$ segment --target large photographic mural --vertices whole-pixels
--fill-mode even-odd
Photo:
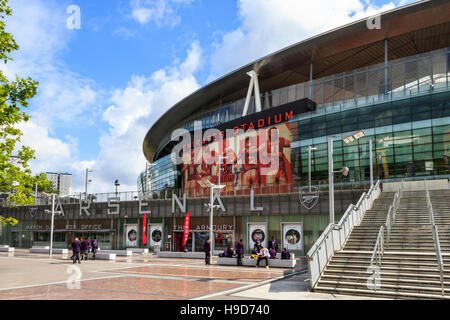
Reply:
[[[193,149],[183,154],[183,161],[181,165],[181,184],[183,191],[189,195],[200,192],[202,187],[199,181],[204,180],[219,184],[219,165],[220,167],[220,184],[225,185],[224,192],[228,193],[237,190],[256,188],[263,191],[265,186],[286,185],[292,182],[291,157],[291,132],[288,123],[283,123],[268,128],[250,131],[201,146],[201,151]],[[269,188],[265,191],[269,193]]]

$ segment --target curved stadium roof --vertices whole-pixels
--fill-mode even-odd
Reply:
[[[249,78],[246,73],[254,69],[258,74],[261,93],[303,82],[309,81],[310,64],[313,63],[313,79],[319,78],[383,62],[385,53],[384,39],[388,39],[388,60],[397,59],[450,46],[450,2],[443,0],[434,1],[422,1],[385,12],[381,16],[381,29],[368,29],[366,19],[360,20],[318,35],[290,46],[252,62],[210,83],[184,98],[167,111],[155,122],[146,135],[143,144],[143,152],[148,162],[153,162],[155,151],[160,143],[167,134],[177,128],[180,123],[195,112],[215,106],[232,102],[245,97],[248,89]]]

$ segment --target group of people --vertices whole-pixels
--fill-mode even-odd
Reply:
[[[95,256],[98,249],[98,242],[96,238],[97,237],[95,237],[89,241],[86,237],[82,237],[82,238],[75,237],[74,241],[72,243],[72,248],[73,254],[71,258],[72,259],[74,264],[78,261],[81,265],[81,260],[85,259],[83,260],[87,261],[88,259],[89,252],[91,251],[93,255],[93,260],[95,260]]]
[[[252,255],[257,259],[256,267],[259,267],[261,260],[265,260],[267,269],[269,267],[269,263],[268,259],[276,259],[278,248],[278,242],[273,236],[269,243],[268,248],[264,248],[263,244],[257,242],[254,247],[252,251]],[[239,239],[241,240],[235,244],[235,251],[232,247],[228,247],[223,253],[218,256],[223,257],[228,257],[230,258],[236,256],[237,260],[237,265],[242,266],[242,259],[244,256],[244,246],[243,239]],[[205,258],[205,262],[208,266],[210,264],[211,250],[211,244],[209,238],[204,245]],[[290,255],[289,251],[284,247],[281,253],[281,259],[290,259]]]

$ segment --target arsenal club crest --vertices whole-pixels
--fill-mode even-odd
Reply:
[[[38,207],[30,207],[29,209],[29,213],[31,217],[34,217],[36,214],[38,210]]]
[[[299,194],[300,202],[302,206],[309,210],[316,206],[318,202],[319,198],[319,191],[318,187],[314,186],[304,186],[306,187],[302,187],[299,191]]]

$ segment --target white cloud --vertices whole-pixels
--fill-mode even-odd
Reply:
[[[345,24],[395,7],[394,3],[391,2],[380,7],[373,4],[369,1],[351,0],[317,0],[313,1],[301,0],[266,0],[262,1],[246,0],[239,0],[238,4],[239,10],[239,16],[242,22],[238,28],[227,33],[215,44],[215,49],[211,57],[211,73],[209,80],[214,79],[248,63],[292,44]]]
[[[194,75],[200,66],[202,52],[198,42],[193,42],[184,61],[169,68],[155,71],[149,77],[141,76],[134,76],[125,89],[116,90],[111,97],[111,104],[103,114],[103,119],[108,122],[110,128],[109,132],[102,135],[99,142],[101,150],[94,166],[102,170],[96,175],[95,190],[110,190],[114,180],[119,179],[122,191],[136,190],[136,181],[139,174],[145,167],[145,160],[142,149],[143,140],[150,126],[168,109],[187,95],[200,87]]]
[[[131,3],[132,12],[131,13],[131,17],[141,24],[146,24],[151,21],[155,22],[159,26],[168,25],[172,27],[180,23],[181,20],[179,16],[176,12],[176,8],[180,5],[185,5],[190,3],[194,0],[132,0]]]

